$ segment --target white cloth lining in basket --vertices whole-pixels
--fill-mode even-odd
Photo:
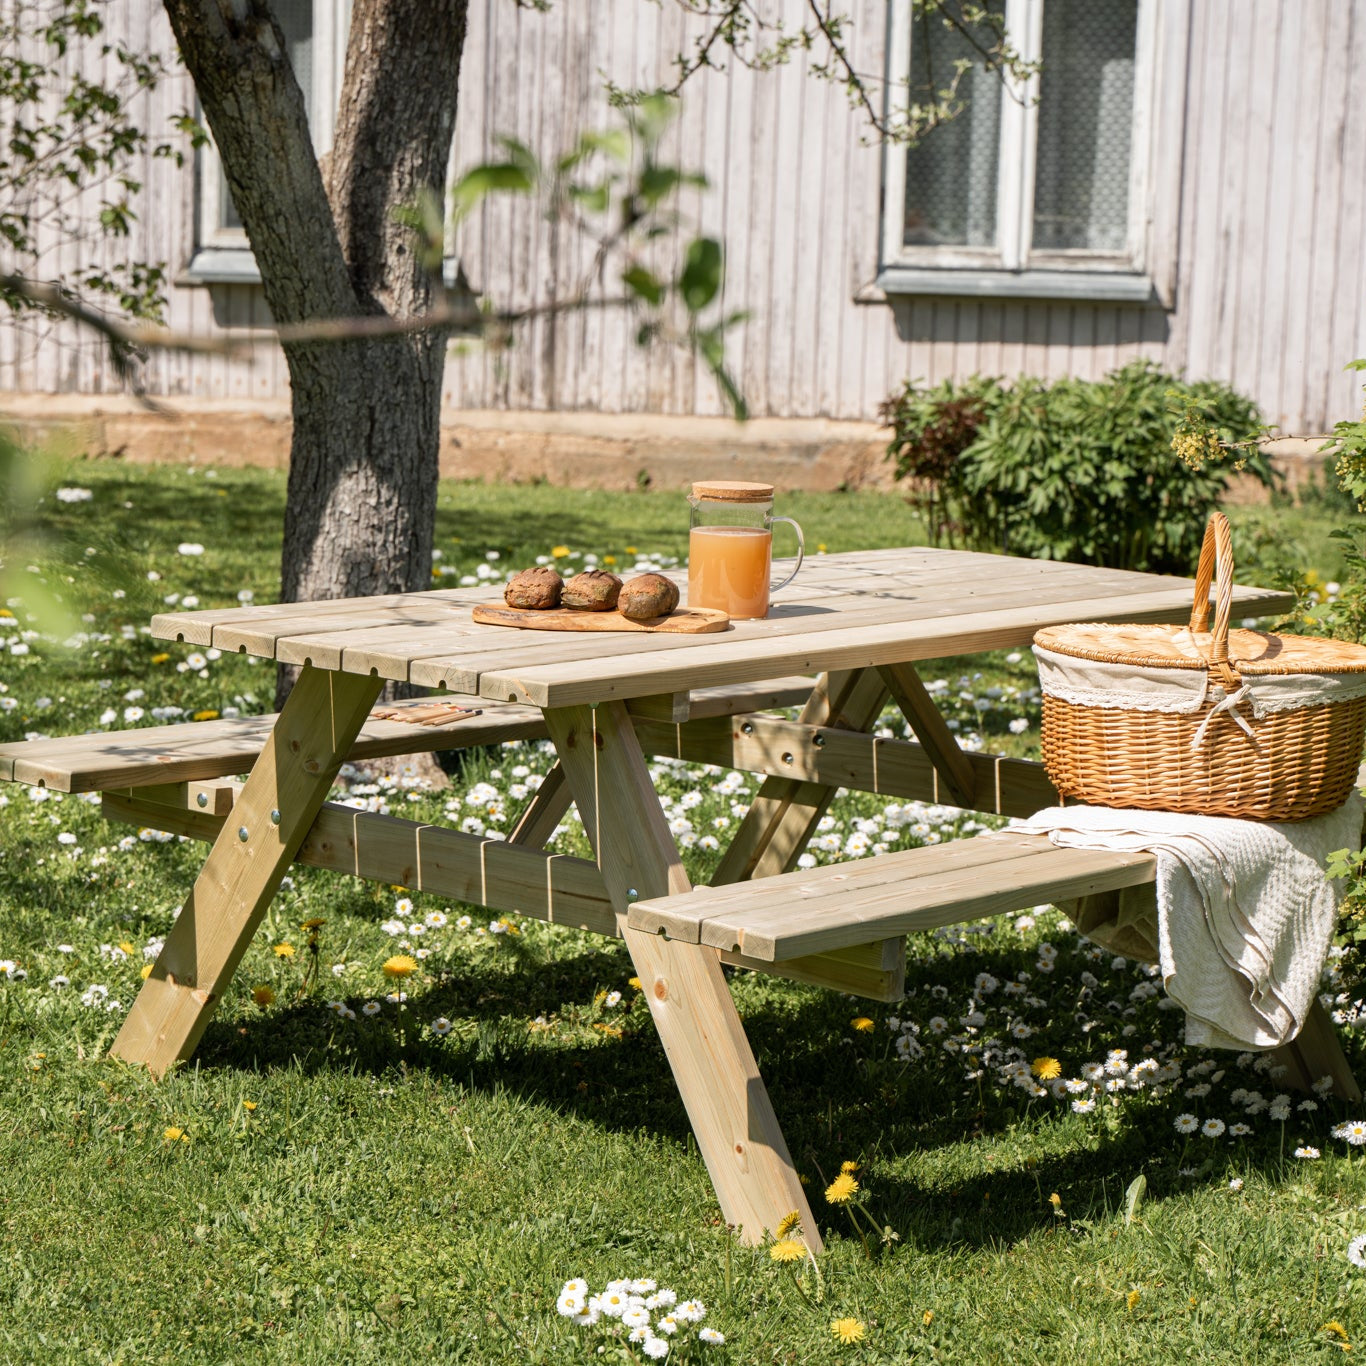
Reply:
[[[1132,665],[1100,662],[1060,654],[1034,645],[1042,692],[1075,705],[1124,710],[1190,714],[1198,711],[1208,699],[1220,704],[1227,696],[1224,688],[1211,680],[1207,670],[1183,668],[1140,668]],[[1243,675],[1240,689],[1257,719],[1271,713],[1349,701],[1366,696],[1366,672],[1350,673]]]

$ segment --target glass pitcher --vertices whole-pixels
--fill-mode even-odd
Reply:
[[[689,500],[691,506],[688,579],[688,605],[723,610],[733,619],[753,619],[766,617],[771,596],[790,583],[800,569],[805,555],[802,529],[793,519],[773,516],[773,485],[733,481],[694,483]],[[782,582],[771,588],[772,526],[778,522],[788,523],[797,534],[797,564]]]

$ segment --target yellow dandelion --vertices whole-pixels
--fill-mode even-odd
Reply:
[[[830,1330],[840,1343],[846,1345],[854,1344],[863,1340],[866,1335],[866,1328],[860,1320],[852,1317],[844,1317],[831,1321]]]
[[[1059,1193],[1055,1192],[1049,1196],[1049,1202],[1057,1212],[1061,1212],[1062,1204],[1062,1199]]]
[[[164,1142],[173,1143],[178,1141],[187,1143],[190,1141],[189,1137],[181,1127],[172,1126],[165,1129],[163,1135]]]
[[[135,952],[135,946],[129,941],[125,940],[120,942],[117,947],[130,956]]]
[[[806,1256],[806,1247],[800,1240],[793,1238],[783,1238],[771,1245],[769,1249],[769,1255],[772,1260],[783,1263],[788,1263],[801,1260]]]
[[[567,557],[571,551],[567,545],[558,545],[551,548],[551,556],[556,559]]]
[[[242,1104],[243,1108],[250,1112],[257,1110],[258,1102],[243,1099]]]
[[[603,556],[602,563],[609,566],[617,564],[616,556],[608,554]]]
[[[1132,1311],[1138,1306],[1140,1298],[1140,1289],[1134,1288],[1129,1291],[1126,1297],[1127,1308]]]
[[[392,977],[405,978],[417,970],[418,965],[415,959],[405,953],[393,956],[386,960],[382,966],[383,972]]]
[[[1048,1056],[1042,1056],[1035,1059],[1031,1065],[1031,1070],[1035,1076],[1042,1080],[1051,1080],[1060,1076],[1062,1069],[1058,1059]]]
[[[860,1171],[861,1164],[856,1161],[846,1161],[841,1164],[840,1172],[846,1174],[851,1175],[855,1175]]]
[[[153,969],[153,963],[146,963],[140,971],[140,976],[142,980],[146,980],[150,975]]]
[[[774,1230],[776,1238],[781,1239],[785,1238],[800,1226],[800,1215],[798,1211],[794,1210],[783,1216]]]
[[[192,720],[197,722],[218,719],[220,713],[215,709],[204,709],[193,713]]]
[[[631,555],[636,555],[638,552],[637,547],[633,546],[626,546],[624,549],[625,553]]]
[[[639,992],[643,990],[641,979],[637,976],[634,976],[628,979],[628,985],[632,987],[635,991]]]
[[[258,1007],[265,1008],[273,1004],[276,999],[276,992],[268,985],[259,985],[252,989],[252,999]]]
[[[282,958],[290,958],[294,956],[296,951],[294,946],[287,942],[283,942],[274,946],[273,951],[276,956]]]
[[[827,1203],[834,1204],[847,1204],[859,1189],[859,1183],[852,1175],[843,1171],[826,1189],[825,1196]]]
[[[1333,1320],[1323,1325],[1322,1331],[1334,1334],[1345,1341],[1348,1336],[1346,1329],[1340,1322]]]
[[[14,619],[14,613],[6,608],[0,608],[0,617]]]
[[[874,1028],[874,1023],[871,1018],[864,1016],[859,1016],[854,1018],[850,1021],[851,1027],[858,1032],[872,1032]]]
[[[308,931],[314,931],[322,927],[326,922],[324,918],[318,917],[312,917],[301,923],[301,929]]]
[[[150,663],[157,665],[167,662],[170,658],[169,652],[161,652],[152,656]]]
[[[927,1326],[931,1323],[934,1317],[933,1311],[929,1310],[925,1310],[922,1319],[923,1324]]]

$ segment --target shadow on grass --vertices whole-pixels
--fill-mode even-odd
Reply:
[[[1172,1131],[1170,1105],[1133,1096],[1117,1118],[1057,1116],[1060,1102],[1048,1100],[1039,1108],[988,1094],[983,1104],[957,1079],[885,1055],[888,1035],[852,1035],[848,997],[769,981],[763,1002],[743,1005],[746,1030],[799,1170],[810,1179],[813,1205],[824,1231],[850,1232],[839,1211],[823,1204],[819,1192],[847,1157],[864,1160],[872,1213],[911,1245],[923,1248],[1002,1246],[1080,1221],[1102,1219],[1123,1206],[1124,1188],[1142,1172],[1152,1201],[1189,1190],[1194,1180],[1225,1181],[1230,1171],[1259,1171],[1277,1180],[1285,1168],[1272,1128],[1237,1146],[1198,1139],[1187,1145]],[[514,950],[445,977],[409,1002],[404,1018],[388,1003],[373,1020],[360,1014],[363,999],[350,999],[360,1018],[350,1024],[314,1003],[290,1007],[259,1026],[212,1025],[198,1054],[201,1067],[267,1069],[295,1064],[312,1075],[343,1067],[379,1076],[418,1072],[483,1092],[506,1091],[610,1131],[629,1132],[642,1127],[684,1144],[690,1127],[644,1005],[606,1016],[569,1004],[553,1032],[536,1031],[527,1021],[561,1002],[581,1003],[630,974],[625,954],[580,951],[546,963]],[[1019,967],[1014,952],[972,954],[971,969],[1006,974]],[[455,1021],[451,1035],[435,1040],[422,1027],[439,1015]],[[1085,1054],[1103,1057],[1109,1041],[1094,1040]],[[1057,1216],[1048,1196],[1059,1191],[1067,1218]],[[922,967],[921,991],[942,965]]]

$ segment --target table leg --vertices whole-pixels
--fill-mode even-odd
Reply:
[[[280,883],[314,821],[342,764],[382,687],[382,679],[304,668],[221,830],[150,974],[110,1050],[125,1060],[144,1063],[159,1077],[174,1061],[191,1055]]]
[[[790,871],[804,850],[838,789],[795,779],[767,777],[721,861],[711,883],[716,886]],[[833,672],[820,678],[799,719],[805,724],[860,731],[870,730],[888,701],[888,688],[875,669]]]
[[[632,958],[726,1221],[741,1229],[743,1240],[754,1245],[789,1212],[797,1212],[808,1245],[819,1252],[821,1239],[714,950],[634,931],[626,925],[626,909],[634,900],[686,891],[690,887],[627,711],[620,702],[592,708],[580,707],[546,711],[546,721],[618,916],[618,924]]]

